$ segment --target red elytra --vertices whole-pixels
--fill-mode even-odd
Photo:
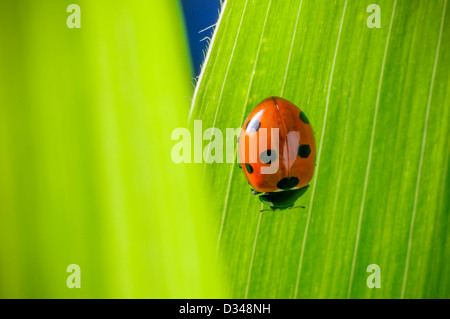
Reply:
[[[250,185],[258,192],[271,193],[306,188],[313,176],[315,167],[316,145],[313,130],[306,115],[294,104],[282,98],[276,97],[271,97],[262,101],[250,114],[244,123],[239,139],[239,156],[243,171]],[[278,169],[269,174],[262,174],[261,169],[273,165]],[[278,128],[278,138],[273,133],[272,128]],[[260,136],[268,142],[260,142]]]

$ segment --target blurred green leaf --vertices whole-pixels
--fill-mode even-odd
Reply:
[[[297,203],[307,208],[259,214],[261,203],[250,192],[248,184],[237,164],[206,164],[204,177],[213,182],[215,195],[211,204],[220,221],[217,226],[217,255],[224,263],[233,297],[260,298],[450,298],[449,160],[450,76],[450,7],[445,0],[427,1],[381,0],[377,2],[381,9],[381,28],[368,29],[366,21],[370,14],[365,10],[374,1],[318,0],[255,1],[227,0],[194,97],[191,120],[202,119],[204,128],[240,127],[251,110],[262,100],[270,96],[281,96],[298,105],[308,116],[315,130],[318,147],[317,167],[310,189]],[[369,264],[379,264],[381,271],[381,289],[369,289],[366,284]]]
[[[203,194],[197,181],[199,173],[195,167],[174,164],[171,158],[171,130],[186,124],[192,90],[188,58],[177,1],[75,1],[81,7],[81,29],[69,29],[66,24],[68,6],[72,1],[31,1],[2,1],[0,7],[0,297],[61,298],[82,297],[193,298],[223,296],[219,271],[214,261],[214,241],[210,231],[212,220],[203,206]],[[66,288],[66,267],[73,263],[81,266],[81,289]]]

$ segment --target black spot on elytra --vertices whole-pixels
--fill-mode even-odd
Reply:
[[[290,189],[298,185],[299,181],[300,180],[296,177],[291,177],[287,178],[284,178],[280,180],[277,184],[277,188],[285,190],[286,189]]]
[[[249,121],[246,126],[246,131],[249,133],[253,133],[258,131],[261,125],[261,123],[260,121],[256,119],[253,119]]]
[[[250,164],[246,163],[245,166],[248,173],[251,174],[253,173],[253,168]]]
[[[310,154],[311,153],[311,149],[309,145],[305,144],[306,145],[300,145],[298,149],[298,153],[299,157],[303,158],[307,158]]]
[[[300,114],[300,118],[305,124],[309,124],[309,120],[304,112],[301,111]]]
[[[270,150],[270,149],[265,151],[260,154],[260,159],[262,163],[267,164],[271,164],[271,162],[275,161],[277,157],[277,155],[276,151]]]

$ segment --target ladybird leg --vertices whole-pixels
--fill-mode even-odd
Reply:
[[[261,194],[263,192],[259,192],[255,190],[252,190],[252,194],[255,195]]]

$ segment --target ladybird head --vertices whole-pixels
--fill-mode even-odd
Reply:
[[[299,197],[300,197],[306,192],[309,187],[309,185],[298,189],[293,189],[276,192],[267,192],[259,196],[260,201],[269,206],[273,210],[282,210],[292,208]]]

